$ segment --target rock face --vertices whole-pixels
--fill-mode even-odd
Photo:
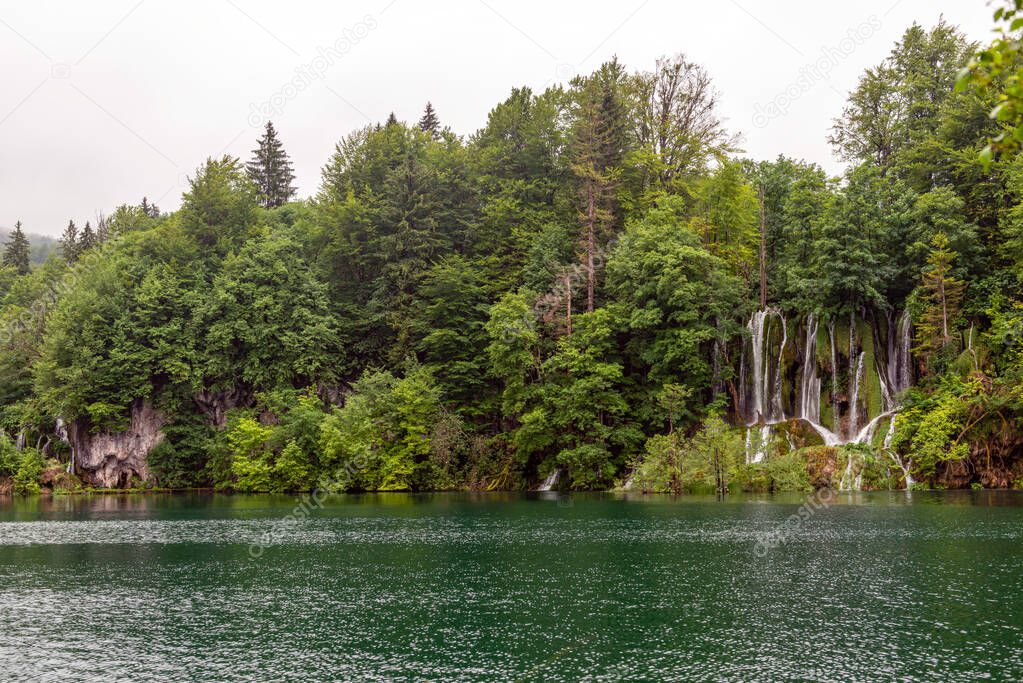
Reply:
[[[86,484],[108,488],[127,488],[133,480],[149,481],[150,475],[146,456],[165,436],[162,430],[165,423],[163,417],[146,401],[137,401],[132,404],[130,426],[126,431],[116,433],[92,433],[87,420],[76,420],[68,425],[68,440],[72,448],[75,472]]]
[[[198,408],[203,414],[211,425],[219,429],[226,425],[226,414],[230,410],[251,405],[252,399],[250,393],[240,388],[235,388],[228,390],[215,391],[207,390],[201,390],[193,398]]]

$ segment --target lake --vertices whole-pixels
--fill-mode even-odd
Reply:
[[[0,499],[0,678],[100,680],[523,680],[714,679],[718,680],[1023,679],[1023,496],[1006,492],[838,494],[810,501],[804,496],[677,498],[614,495],[470,494],[336,496],[295,515],[296,497],[171,494]]]

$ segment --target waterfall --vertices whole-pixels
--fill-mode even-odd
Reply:
[[[767,317],[769,314],[767,310],[756,312],[751,319],[748,327],[751,333],[753,389],[750,424],[755,424],[761,421],[764,417],[763,403],[767,376],[764,366],[764,330]]]
[[[910,352],[912,326],[908,313],[889,314],[887,338],[874,328],[875,361],[872,369],[878,376],[882,401],[880,415],[873,416],[869,411],[871,403],[861,396],[873,380],[867,377],[867,355],[857,330],[858,316],[854,313],[849,316],[848,358],[839,356],[837,347],[839,335],[834,318],[827,321],[830,364],[826,369],[817,360],[818,337],[821,332],[821,321],[814,313],[806,316],[800,338],[806,337],[792,359],[785,356],[788,343],[787,322],[779,309],[765,309],[752,314],[747,325],[749,336],[742,346],[739,371],[738,413],[746,428],[746,462],[759,463],[769,456],[772,440],[777,431],[773,426],[794,418],[801,420],[819,434],[825,445],[867,444],[873,440],[881,421],[894,415],[898,408],[898,394],[910,386],[912,375]],[[830,429],[821,424],[824,381],[830,381],[832,416]],[[849,486],[856,484],[855,466],[850,465],[843,482]],[[791,448],[795,448],[794,435],[785,430]],[[795,378],[795,387],[786,383],[786,377]],[[786,414],[786,405],[792,406],[792,414]]]
[[[774,390],[772,393],[772,402],[769,408],[770,413],[769,417],[769,421],[778,422],[785,420],[784,409],[782,398],[782,385],[784,354],[787,343],[787,322],[784,316],[779,312],[778,316],[780,320],[782,328],[782,340],[779,348],[778,359],[774,374]]]
[[[839,483],[839,491],[848,491],[853,490],[853,464],[855,453],[851,451],[846,451],[847,464]]]
[[[895,433],[895,429],[896,425],[895,416],[893,415],[891,420],[889,424],[889,427],[883,442],[883,449],[890,449]]]
[[[911,357],[912,323],[907,309],[900,316],[895,330],[889,329],[888,340],[888,373],[889,385],[895,395],[902,392],[912,386],[912,364]]]
[[[906,491],[909,491],[915,482],[912,477],[909,463],[902,460],[896,452],[891,449],[896,429],[896,423],[895,416],[893,415],[887,432],[883,442],[883,448],[884,452],[888,453],[894,462],[903,471]]]
[[[753,426],[747,427],[745,446],[746,462],[750,464],[762,462],[769,455],[772,433],[772,425],[764,423],[757,427]]]
[[[830,357],[831,365],[830,369],[831,373],[831,394],[833,414],[833,433],[840,433],[840,415],[837,394],[837,387],[838,369],[835,339],[834,320],[829,320]]]
[[[785,420],[782,388],[784,351],[787,345],[787,322],[779,311],[770,309],[754,312],[747,326],[750,333],[750,352],[748,365],[745,347],[740,364],[740,411],[748,426],[764,423],[774,424]],[[777,359],[769,357],[771,324],[771,318],[777,318],[781,323],[782,337]]]
[[[894,412],[885,412],[880,414],[871,420],[848,441],[845,443],[864,444],[869,444],[872,440],[878,424],[885,418],[894,416]]]
[[[551,491],[556,484],[559,478],[560,470],[555,468],[545,479],[537,490],[538,491]]]
[[[858,435],[859,413],[859,394],[861,385],[863,380],[864,370],[865,352],[861,351],[857,358],[855,369],[852,365],[852,355],[850,359],[851,384],[849,392],[849,401],[850,405],[849,418],[847,433],[851,439]],[[857,443],[863,442],[855,438]]]
[[[813,314],[809,314],[806,323],[807,328],[806,343],[804,350],[800,394],[800,408],[799,417],[813,423],[820,423],[821,381],[817,373],[816,353],[818,326],[818,322]]]
[[[70,444],[67,426],[63,419],[58,417],[55,422],[55,434],[64,442],[69,444],[70,448],[70,457],[66,471],[72,474],[74,470],[75,460],[74,446]]]
[[[26,435],[24,430],[22,429],[18,434],[16,438],[16,447],[18,451],[23,451],[26,445]]]

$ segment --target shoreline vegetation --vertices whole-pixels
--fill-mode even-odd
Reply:
[[[325,163],[316,195],[299,200],[283,138],[269,121],[248,163],[225,155],[197,167],[178,211],[164,212],[146,198],[81,224],[69,220],[56,252],[34,264],[26,231],[18,222],[4,246],[0,275],[0,494],[52,491],[216,490],[243,493],[312,491],[325,480],[337,491],[582,491],[687,492],[1023,488],[1023,161],[1013,140],[1023,140],[1023,106],[1014,109],[1019,42],[980,47],[943,20],[933,27],[911,25],[882,62],[864,71],[828,137],[848,170],[832,178],[815,163],[783,156],[763,162],[743,157],[741,136],[722,121],[711,69],[679,54],[636,72],[615,60],[542,93],[516,87],[471,136],[456,135],[430,103],[417,123],[390,118],[343,136]]]

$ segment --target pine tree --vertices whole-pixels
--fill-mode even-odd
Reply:
[[[89,222],[87,221],[84,228],[83,228],[79,242],[79,254],[83,253],[91,249],[97,245],[97,240],[96,235]]]
[[[944,348],[952,341],[953,322],[960,310],[966,284],[952,276],[952,268],[957,255],[950,247],[948,238],[941,232],[934,236],[931,249],[921,283],[921,297],[925,307],[916,323],[916,352],[927,358]]]
[[[74,263],[77,259],[80,252],[80,246],[77,227],[72,219],[68,225],[59,241],[62,251],[63,256],[68,264]]]
[[[424,113],[418,124],[421,130],[430,134],[435,139],[439,139],[440,123],[432,104],[428,102],[425,108]]]
[[[611,193],[621,170],[613,164],[617,160],[612,152],[616,131],[608,118],[606,94],[598,81],[592,77],[580,83],[575,104],[575,120],[571,150],[571,169],[576,178],[581,199],[580,218],[582,229],[581,241],[586,279],[586,311],[593,312],[595,305],[596,269],[597,253],[604,235],[613,226],[614,218]]]
[[[393,126],[398,124],[398,121],[394,112],[392,111],[389,115],[384,126],[388,127]]]
[[[108,240],[110,233],[109,219],[100,211],[97,218],[96,239],[97,243],[102,243]]]
[[[155,218],[159,217],[160,211],[157,205],[149,203],[146,196],[144,196],[140,205],[140,207],[145,215],[151,218]]]
[[[283,205],[297,192],[293,186],[294,176],[291,161],[278,137],[272,122],[267,121],[265,134],[259,141],[257,149],[253,150],[253,159],[245,166],[249,177],[257,187],[259,194],[259,204],[265,208],[274,208]]]
[[[14,268],[19,275],[27,275],[30,271],[30,245],[27,238],[22,231],[21,222],[18,221],[9,236],[9,240],[5,246],[3,257],[3,265]]]

